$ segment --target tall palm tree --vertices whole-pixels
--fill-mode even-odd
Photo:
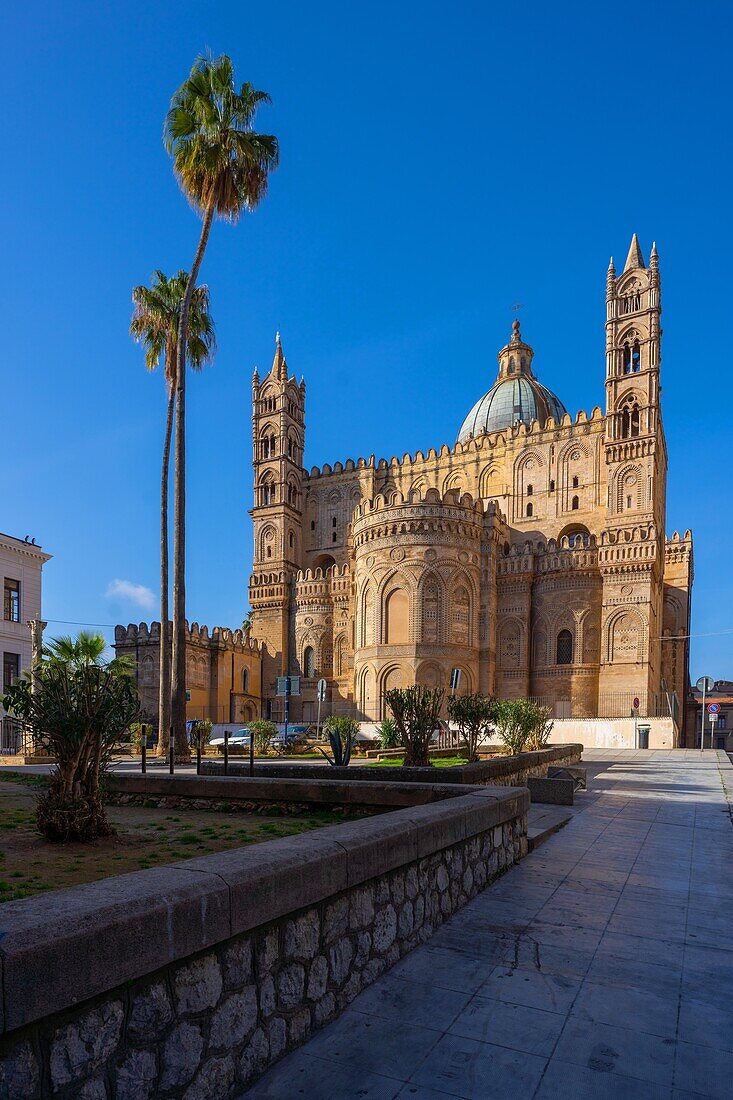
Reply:
[[[243,212],[254,210],[266,193],[269,174],[280,161],[277,137],[255,132],[253,128],[258,107],[271,101],[269,95],[246,82],[236,89],[232,61],[224,54],[217,58],[201,57],[196,60],[188,78],[174,94],[164,125],[164,145],[173,159],[174,171],[185,195],[203,220],[200,236],[182,306],[179,326],[177,360],[174,500],[173,659],[172,692],[172,721],[176,732],[185,730],[185,449],[186,337],[191,300],[215,215],[234,224]]]
[[[167,410],[161,474],[160,545],[160,615],[158,756],[167,755],[171,720],[171,666],[168,599],[169,585],[168,497],[170,450],[175,404],[177,372],[177,347],[181,309],[188,282],[188,274],[182,270],[170,278],[159,270],[154,273],[151,286],[136,286],[132,293],[134,309],[130,327],[131,335],[146,348],[146,368],[156,370],[162,357],[167,391]],[[209,292],[206,285],[196,287],[190,302],[186,349],[192,368],[199,371],[213,356],[216,345],[214,326],[209,310]],[[185,736],[176,738],[176,755],[186,755],[189,751]]]

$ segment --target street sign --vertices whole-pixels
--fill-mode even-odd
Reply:
[[[714,682],[711,677],[704,676],[699,678],[695,685],[698,692],[709,694],[714,688]]]
[[[300,676],[281,676],[276,678],[276,695],[281,697],[300,696]]]
[[[319,702],[325,701],[326,696],[327,682],[325,678],[318,679],[317,688],[317,698]]]
[[[708,713],[711,715],[715,715],[719,714],[720,710],[720,703],[713,702],[708,705]]]
[[[457,668],[453,668],[451,671],[450,688],[451,692],[454,693],[458,690],[460,684],[462,673],[461,669]]]
[[[633,708],[634,710],[638,710],[640,706],[640,701],[638,697],[634,697],[633,702]]]

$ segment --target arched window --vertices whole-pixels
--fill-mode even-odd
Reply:
[[[563,629],[557,634],[556,651],[556,664],[561,665],[567,665],[572,664],[573,654],[573,637],[571,631],[567,629]]]
[[[528,517],[532,517],[533,513],[533,507],[532,503],[528,503],[526,507],[526,516]]]
[[[552,479],[549,484],[549,490],[552,494],[555,490],[555,481],[556,480]]]
[[[384,638],[385,644],[405,644],[409,642],[409,596],[403,589],[395,589],[387,597],[384,607]]]
[[[292,549],[294,546],[294,535],[292,531],[289,534],[289,547]]]
[[[638,339],[634,341],[631,362],[632,373],[637,373],[641,370],[640,363],[640,347]]]
[[[303,673],[306,678],[312,678],[315,674],[315,666],[314,649],[311,645],[305,647],[303,658]]]
[[[640,415],[638,406],[634,405],[631,412],[630,427],[630,433],[632,437],[638,436],[640,429]]]
[[[626,375],[631,373],[631,348],[628,343],[623,346],[623,374]]]
[[[532,496],[533,494],[533,487],[530,483],[526,488],[526,495],[528,496]]]
[[[249,674],[248,669],[244,668],[241,673],[242,689],[242,693],[247,694],[249,690]]]
[[[573,476],[572,481],[572,487],[576,489],[579,485],[579,480],[578,476]]]
[[[571,504],[571,510],[579,510],[579,496],[573,496]]]

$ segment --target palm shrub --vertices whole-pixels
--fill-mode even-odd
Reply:
[[[141,717],[132,661],[123,657],[104,662],[105,639],[101,636],[82,632],[75,641],[67,636],[53,641],[33,668],[32,677],[20,677],[2,697],[5,709],[30,727],[37,745],[54,759],[56,767],[46,791],[39,798],[36,811],[37,828],[48,839],[57,841],[76,840],[88,841],[114,831],[107,821],[102,798],[102,780],[112,754],[130,727]]]
[[[402,743],[405,747],[404,766],[430,766],[429,749],[431,739],[437,725],[444,697],[444,690],[440,688],[433,689],[416,685],[411,687],[387,689],[384,694],[384,699],[393,716]]]
[[[509,753],[516,754],[525,750],[530,743],[536,744],[538,739],[544,736],[546,741],[553,724],[547,722],[548,710],[527,699],[515,699],[496,702],[495,720],[496,728],[500,738]]]
[[[264,755],[268,754],[272,746],[272,740],[276,736],[278,731],[277,726],[273,721],[266,719],[257,719],[248,723],[248,727],[250,736],[253,740],[255,752],[259,755]]]
[[[387,717],[379,724],[378,729],[382,749],[388,750],[400,747],[400,735],[395,720],[392,718]]]
[[[323,729],[329,741],[332,755],[330,756],[319,746],[319,750],[332,766],[348,766],[350,761],[351,753],[359,728],[358,722],[353,718],[346,716],[331,716],[327,720]]]
[[[256,132],[254,126],[259,107],[270,102],[270,96],[247,82],[236,87],[232,61],[226,54],[216,58],[198,57],[187,78],[174,94],[164,124],[163,142],[173,161],[174,172],[184,194],[203,221],[180,312],[177,347],[174,495],[174,542],[172,688],[171,714],[176,736],[185,729],[186,699],[185,658],[185,433],[186,359],[190,306],[215,216],[234,224],[242,213],[254,210],[266,194],[270,172],[278,166],[279,152],[277,137]]]
[[[478,760],[478,746],[489,736],[495,720],[496,702],[495,698],[481,693],[450,697],[448,701],[448,716],[458,727],[459,736],[465,750],[468,763]]]

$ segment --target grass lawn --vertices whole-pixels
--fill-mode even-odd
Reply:
[[[348,820],[345,814],[326,810],[315,810],[299,815],[285,815],[172,810],[163,807],[111,806],[107,808],[108,819],[117,830],[116,835],[89,843],[71,842],[62,844],[45,841],[35,829],[35,801],[38,789],[45,786],[45,778],[33,776],[12,776],[5,774],[0,782],[0,902],[27,897],[40,892],[160,865],[293,834]]]
[[[451,757],[432,757],[430,763],[437,767],[451,767],[459,765],[465,765],[467,761],[465,756],[453,756]],[[404,757],[396,757],[370,762],[366,766],[375,767],[387,767],[402,766],[404,762]]]

